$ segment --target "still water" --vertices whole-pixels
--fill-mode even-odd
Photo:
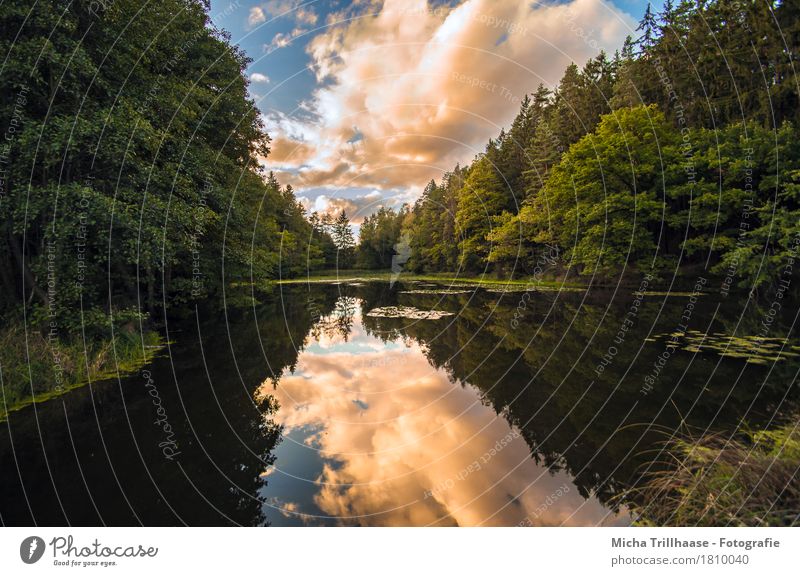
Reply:
[[[167,327],[170,344],[149,367],[130,376],[81,388],[63,397],[16,412],[0,428],[0,520],[3,524],[146,525],[627,525],[631,520],[621,493],[666,460],[662,445],[677,430],[732,432],[740,425],[760,425],[795,406],[784,385],[798,368],[797,348],[780,319],[771,324],[769,338],[760,332],[763,309],[724,308],[711,296],[637,294],[632,291],[509,291],[415,283],[354,283],[283,286],[269,294],[229,296],[220,310],[201,310]]]

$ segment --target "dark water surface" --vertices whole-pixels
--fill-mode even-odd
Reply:
[[[13,414],[0,427],[0,522],[10,525],[232,525],[625,525],[631,520],[618,494],[667,459],[660,446],[676,430],[710,430],[730,434],[740,425],[760,426],[795,404],[785,393],[798,368],[796,343],[785,338],[794,319],[775,317],[765,326],[768,310],[749,304],[727,309],[711,296],[649,294],[641,298],[631,291],[501,292],[479,288],[367,282],[335,285],[285,286],[249,305],[200,314],[169,326],[170,347],[147,369],[124,379],[94,384]]]

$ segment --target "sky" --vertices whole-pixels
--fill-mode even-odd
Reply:
[[[457,164],[466,165],[516,116],[521,99],[541,83],[553,87],[571,61],[581,66],[602,49],[611,54],[621,47],[626,35],[633,35],[648,2],[640,0],[310,0],[211,0],[211,17],[217,27],[229,31],[232,40],[254,60],[247,70],[251,94],[260,110],[272,141],[270,154],[262,163],[284,184],[291,184],[307,210],[334,213],[344,209],[355,225],[382,206],[397,208],[416,199],[428,181],[439,178]]]

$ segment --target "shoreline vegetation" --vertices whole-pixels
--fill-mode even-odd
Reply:
[[[315,271],[301,277],[277,280],[273,283],[279,285],[286,284],[323,283],[370,281],[393,282],[425,282],[436,283],[444,285],[448,283],[461,283],[491,286],[501,285],[524,286],[539,286],[556,287],[561,286],[575,288],[587,288],[587,284],[573,281],[567,282],[562,282],[556,279],[544,279],[520,278],[512,279],[498,278],[487,275],[462,275],[444,272],[434,273],[416,273],[410,272],[396,273],[391,270],[361,269],[351,269],[347,270],[323,270]]]
[[[727,438],[718,433],[694,436],[690,433],[664,444],[664,470],[647,474],[639,487],[625,492],[619,499],[630,507],[636,518],[635,525],[647,526],[795,526],[800,518],[800,415],[795,415],[782,424],[769,430],[747,430],[734,437]]]
[[[427,282],[440,285],[455,284],[478,287],[507,287],[517,289],[530,289],[543,288],[554,290],[561,288],[570,291],[597,288],[603,289],[612,288],[637,289],[641,287],[641,279],[633,275],[613,282],[604,277],[595,278],[593,282],[588,278],[575,275],[559,276],[552,274],[539,276],[501,277],[490,274],[481,275],[445,272],[431,272],[427,273],[405,272],[396,273],[391,270],[369,269],[349,269],[347,270],[316,270],[302,276],[268,281],[265,285],[288,285],[326,283],[351,283],[376,281],[394,283],[423,283]],[[649,281],[647,295],[691,295],[694,293],[684,290],[685,286],[670,288],[669,284]],[[237,283],[237,286],[254,286],[254,283]],[[706,290],[698,294],[708,294]]]
[[[153,319],[184,316],[196,305],[219,294],[225,285],[250,277],[265,279],[302,273],[309,266],[335,265],[331,236],[317,237],[290,185],[282,186],[259,162],[268,155],[270,140],[249,89],[247,69],[251,61],[210,19],[206,1],[167,0],[143,7],[137,0],[119,0],[97,9],[96,3],[25,0],[0,8],[0,36],[5,54],[0,95],[0,132],[4,133],[0,162],[0,367],[2,378],[0,418],[35,401],[50,399],[90,382],[130,372],[149,362],[163,343]],[[145,326],[141,335],[133,326]]]
[[[83,340],[75,339],[50,341],[37,331],[28,331],[27,338],[23,327],[20,322],[0,330],[0,367],[2,371],[2,388],[0,398],[0,422],[5,421],[12,412],[59,397],[88,384],[129,375],[149,364],[165,345],[163,337],[155,330],[145,329],[143,333],[136,332],[128,326],[116,332],[114,337],[87,339],[85,347]]]

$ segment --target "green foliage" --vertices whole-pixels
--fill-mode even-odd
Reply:
[[[786,526],[795,524],[800,497],[800,483],[796,473],[800,463],[800,430],[796,419],[774,429],[747,432],[740,438],[725,438],[710,434],[673,441],[669,447],[675,455],[675,462],[665,470],[651,473],[639,487],[627,492],[627,499],[634,503],[633,510],[639,516],[638,523],[643,525],[706,526]]]
[[[404,206],[397,212],[384,207],[380,208],[378,212],[366,218],[361,225],[360,229],[357,262],[359,268],[366,269],[389,269],[392,264],[392,259],[396,254],[401,239],[402,227],[408,213],[408,208]]]
[[[800,13],[792,2],[706,2],[668,2],[658,15],[649,6],[636,33],[612,59],[601,53],[582,67],[570,64],[554,92],[542,86],[521,102],[519,114],[469,167],[428,185],[403,227],[411,240],[411,270],[428,272],[464,268],[471,272],[491,270],[500,275],[533,273],[542,258],[558,252],[563,272],[612,276],[629,267],[660,270],[699,266],[724,278],[725,285],[751,290],[769,286],[793,275],[799,240],[797,192],[800,156],[797,122],[800,111],[789,47],[800,42]]]
[[[460,238],[458,245],[459,251],[459,266],[467,270],[479,270],[488,253],[486,237],[492,228],[492,217],[509,207],[509,199],[497,170],[489,160],[487,155],[478,158],[470,168],[457,198],[457,208],[455,222]]]
[[[456,215],[458,204],[457,194],[463,185],[466,170],[458,166],[454,170],[443,177],[441,185],[437,185],[434,181],[430,182],[406,219],[404,229],[410,237],[411,257],[407,265],[409,269],[416,272],[427,271],[455,270],[458,265],[458,245],[459,237],[456,231]]]
[[[81,324],[80,310],[104,313],[140,304],[151,313],[165,304],[177,307],[216,292],[224,283],[242,280],[256,281],[298,274],[309,267],[324,266],[320,244],[290,188],[282,189],[273,176],[263,177],[258,162],[269,152],[267,135],[247,88],[247,57],[208,21],[206,2],[194,0],[166,0],[142,9],[139,2],[120,0],[97,12],[97,3],[50,0],[18,3],[0,10],[0,47],[5,55],[0,113],[7,137],[3,147],[2,198],[0,202],[0,282],[0,311],[9,312],[31,303],[32,318],[57,322],[65,334]]]
[[[535,239],[541,243],[559,245],[564,251],[564,258],[580,270],[608,272],[619,269],[626,263],[647,265],[656,255],[656,244],[652,230],[657,229],[662,215],[660,196],[662,162],[670,162],[660,154],[662,146],[669,145],[673,136],[662,114],[653,107],[621,110],[603,117],[596,131],[574,144],[553,171],[545,186],[529,207],[522,208],[538,233]]]
[[[332,239],[337,251],[336,264],[336,268],[346,269],[351,268],[355,260],[356,241],[348,217],[343,209],[330,226],[331,234]]]
[[[106,324],[107,336],[103,338],[93,335],[85,340],[79,338],[51,339],[37,331],[25,333],[17,324],[6,327],[0,332],[0,361],[3,383],[0,398],[0,421],[4,420],[8,412],[21,408],[34,402],[58,396],[89,382],[97,381],[129,373],[150,362],[163,343],[158,333],[154,331],[137,332],[127,315],[116,319],[113,335]],[[104,314],[103,321],[108,322]]]
[[[751,125],[746,132],[739,126],[731,130],[739,140],[729,145],[742,151],[723,173],[731,176],[724,185],[729,194],[736,194],[742,207],[736,242],[729,233],[726,247],[715,270],[721,274],[733,274],[742,288],[755,289],[791,279],[795,274],[795,262],[800,250],[800,136],[795,126],[786,123],[776,132]]]
[[[146,5],[130,0],[110,2],[22,1],[0,7],[0,50],[4,55],[0,99],[0,211],[0,313],[4,318],[3,389],[8,407],[51,395],[148,360],[144,344],[159,336],[148,329],[148,319],[178,312],[220,291],[227,284],[290,277],[327,264],[323,251],[328,235],[310,224],[290,187],[282,188],[273,175],[264,175],[259,163],[269,152],[269,140],[249,91],[245,72],[250,60],[209,22],[207,1],[167,0]],[[110,334],[111,324],[143,326],[143,337],[135,339],[127,332]],[[63,370],[62,384],[55,383],[53,369]],[[22,309],[28,323],[22,336]]]

